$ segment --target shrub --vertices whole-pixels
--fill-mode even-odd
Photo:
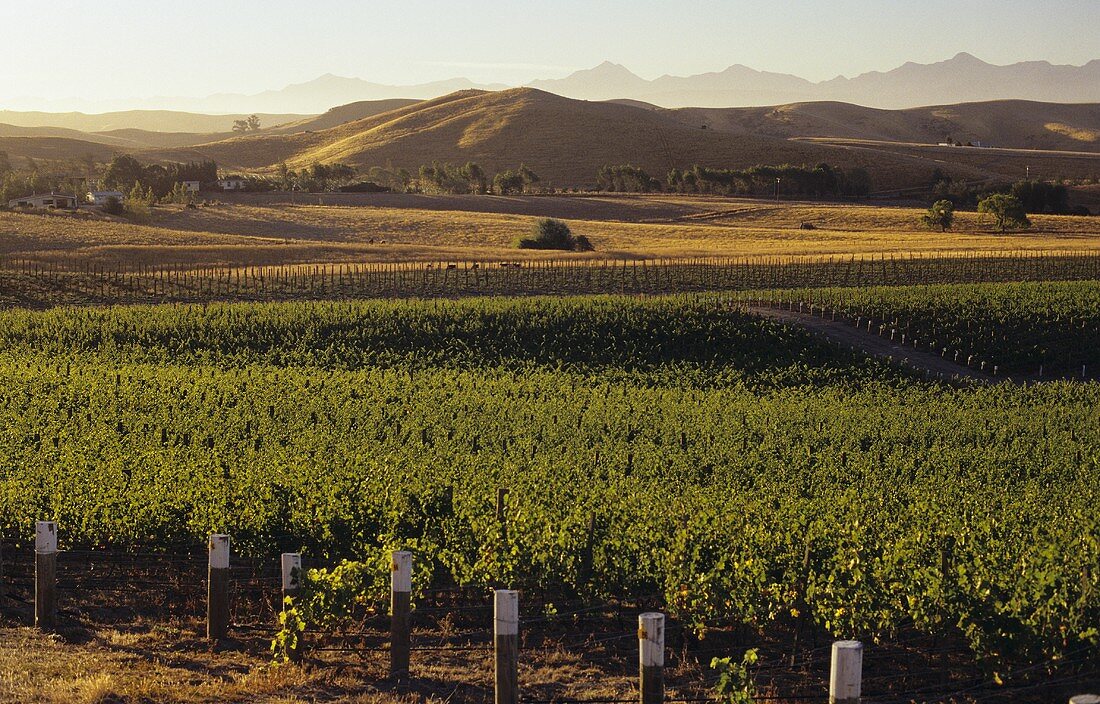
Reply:
[[[535,227],[535,233],[533,237],[520,239],[515,245],[521,249],[558,250],[567,251],[594,251],[594,247],[586,236],[580,235],[575,237],[566,223],[560,220],[549,218],[545,218],[538,221]]]
[[[101,211],[109,215],[120,216],[125,214],[126,210],[121,200],[112,196],[107,199],[103,206],[101,206]]]

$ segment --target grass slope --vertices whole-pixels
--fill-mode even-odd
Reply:
[[[313,133],[243,137],[199,146],[177,158],[208,157],[227,165],[262,171],[284,161],[297,168],[319,161],[369,165],[389,163],[410,168],[434,161],[478,161],[491,172],[527,163],[548,183],[564,186],[593,184],[598,166],[610,163],[634,163],[659,176],[673,166],[689,166],[696,163],[717,167],[745,167],[759,163],[816,163],[824,161],[847,167],[864,167],[873,171],[879,184],[890,187],[925,179],[934,167],[929,161],[904,155],[873,153],[747,134],[735,135],[688,126],[671,115],[634,106],[573,100],[528,88],[497,92],[463,91]],[[982,174],[969,169],[968,177],[980,178]]]
[[[736,134],[758,134],[784,138],[823,137],[937,144],[949,137],[962,142],[979,142],[1005,148],[1100,152],[1100,104],[1058,104],[1024,101],[993,101],[897,110],[884,110],[837,102],[813,102],[754,108],[691,108],[668,111],[686,124],[694,126],[705,124],[711,128]]]

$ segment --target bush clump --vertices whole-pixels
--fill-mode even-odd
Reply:
[[[594,251],[594,247],[585,235],[574,235],[567,224],[560,220],[549,218],[540,219],[536,225],[533,237],[522,238],[517,241],[516,246],[521,249],[557,250],[586,252]]]

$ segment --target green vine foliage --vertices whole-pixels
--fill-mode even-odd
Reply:
[[[710,666],[717,674],[717,680],[714,686],[714,690],[719,704],[753,704],[757,695],[757,690],[753,669],[758,661],[758,650],[750,649],[745,651],[740,662],[731,657],[712,659]]]
[[[719,621],[757,629],[803,625],[862,641],[908,629],[965,641],[999,672],[1096,648],[1100,618],[1100,384],[1076,381],[960,387],[923,380],[738,311],[720,296],[654,298],[617,297],[6,311],[0,319],[0,534],[25,545],[36,519],[58,520],[63,545],[169,550],[203,544],[211,532],[232,534],[234,554],[261,557],[296,551],[333,567],[307,571],[275,656],[328,630],[346,628],[385,609],[392,549],[414,552],[414,586],[505,584],[574,598],[639,599],[662,593],[669,613],[702,634]],[[1046,296],[1065,330],[1096,332],[1095,282],[1044,288],[982,288],[979,295],[1007,317],[1015,291],[1039,311]],[[964,331],[978,309],[956,308],[943,289],[878,292],[885,313],[899,306],[935,309],[938,329]],[[509,490],[499,519],[495,492]]]
[[[379,550],[377,558],[369,561],[356,561],[342,560],[336,567],[305,570],[299,577],[300,588],[296,598],[286,597],[279,619],[280,629],[275,635],[270,646],[277,664],[290,662],[293,651],[302,649],[311,631],[339,631],[348,629],[364,619],[384,612],[390,587],[392,549]],[[432,567],[430,560],[414,561],[413,586],[414,605],[418,585],[428,584]],[[414,541],[407,547],[424,548],[423,544]]]

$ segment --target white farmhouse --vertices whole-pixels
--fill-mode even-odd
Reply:
[[[77,205],[77,198],[73,195],[51,193],[49,194],[37,194],[11,200],[7,203],[9,208],[35,208],[58,209],[75,209]]]
[[[88,193],[88,199],[94,206],[101,207],[106,206],[108,202],[112,197],[119,202],[125,201],[126,196],[119,191],[110,190],[108,191],[92,191]]]
[[[237,176],[229,176],[222,179],[219,179],[218,184],[222,189],[224,191],[239,191],[244,190],[246,186],[246,182],[244,178]]]

